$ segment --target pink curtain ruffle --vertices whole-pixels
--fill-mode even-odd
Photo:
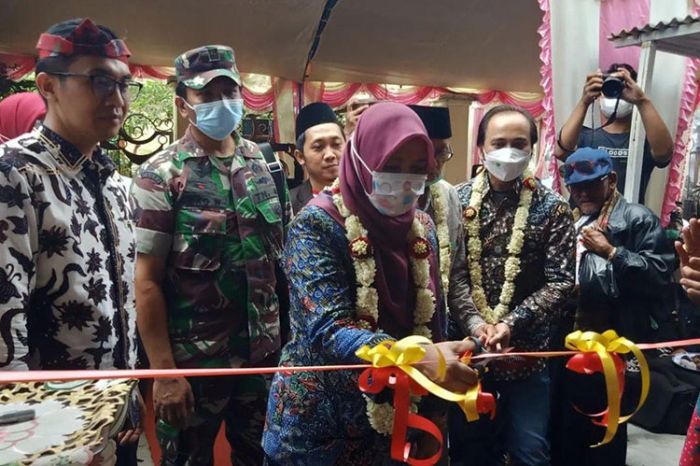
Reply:
[[[551,21],[550,0],[538,0],[539,6],[544,13],[542,23],[538,29],[540,52],[539,58],[542,64],[540,69],[541,77],[540,83],[545,95],[542,100],[543,114],[542,130],[540,136],[540,158],[542,162],[536,175],[541,178],[553,177],[552,189],[561,193],[561,182],[558,169],[557,160],[553,155],[554,144],[556,143],[556,135],[554,115],[552,63]],[[547,155],[551,158],[548,164],[544,163]]]
[[[362,88],[362,84],[358,83],[348,83],[339,87],[335,87],[324,86],[321,93],[320,101],[324,102],[334,108],[337,108],[343,106]]]
[[[698,67],[698,59],[687,59],[686,73],[679,114],[679,118],[675,138],[674,151],[670,165],[661,214],[661,221],[663,226],[667,226],[670,220],[670,215],[676,207],[675,202],[681,198],[683,183],[684,165],[690,137],[688,131],[692,122],[698,97],[698,83],[695,78]]]

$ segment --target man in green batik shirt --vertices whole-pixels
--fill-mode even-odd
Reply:
[[[279,306],[275,291],[275,269],[291,209],[288,201],[281,205],[275,183],[258,147],[234,132],[242,117],[241,82],[231,47],[207,46],[187,51],[175,60],[177,77],[176,106],[183,119],[191,122],[184,137],[143,164],[134,180],[131,193],[137,232],[136,296],[138,326],[152,369],[238,367],[259,363],[279,349]],[[156,379],[153,389],[154,408],[158,421],[157,431],[165,465],[211,465],[213,444],[223,419],[226,423],[227,438],[233,450],[232,463],[238,465],[262,465],[263,458],[260,444],[267,399],[266,383],[263,376]],[[281,199],[289,199],[285,186]]]

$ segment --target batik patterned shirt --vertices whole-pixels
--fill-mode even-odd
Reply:
[[[520,271],[515,282],[515,293],[508,312],[502,319],[511,329],[510,345],[521,351],[538,351],[549,348],[551,331],[560,320],[563,306],[574,285],[575,249],[575,234],[572,215],[567,203],[558,195],[543,186],[538,182],[529,211],[524,244],[520,257]],[[507,248],[511,235],[521,190],[523,186],[519,179],[513,190],[501,194],[493,192],[487,183],[479,216],[482,247],[481,263],[483,286],[489,305],[493,308],[498,304],[504,280],[505,261],[509,256]],[[494,376],[499,379],[519,379],[544,368],[544,361],[520,361],[509,358],[501,364],[494,364]],[[458,319],[463,331],[470,333],[485,322],[475,307],[468,307]],[[468,208],[474,179],[457,187],[463,209]],[[469,237],[465,234],[465,245],[468,252]],[[457,310],[451,309],[453,317]]]
[[[178,367],[238,367],[247,362],[259,361],[279,348],[279,305],[275,290],[274,266],[280,255],[285,226],[291,215],[289,202],[281,206],[272,176],[257,145],[237,136],[235,153],[227,157],[217,157],[206,153],[196,142],[188,131],[184,137],[141,166],[132,186],[131,199],[135,214],[138,252],[166,258],[166,275],[163,285],[167,308],[169,334],[175,361]]]
[[[0,370],[42,369],[88,369],[133,368],[136,361],[134,292],[133,288],[135,243],[126,187],[110,158],[98,148],[88,159],[77,148],[44,126],[0,146],[0,301]]]

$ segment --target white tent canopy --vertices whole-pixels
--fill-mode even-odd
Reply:
[[[341,0],[332,8],[328,22],[320,37],[317,51],[309,66],[307,80],[409,84],[539,92],[539,53],[537,29],[541,22],[542,14],[536,0],[448,0],[432,3],[421,0]],[[303,81],[309,55],[326,6],[334,3],[323,0],[204,0],[197,2],[181,0],[115,1],[99,0],[3,0],[0,18],[0,53],[35,55],[35,45],[39,34],[55,23],[72,17],[87,16],[114,29],[117,34],[126,38],[133,55],[131,61],[138,64],[172,66],[174,57],[185,50],[204,44],[218,43],[232,46],[236,50],[239,66],[243,72],[266,74],[296,81]]]

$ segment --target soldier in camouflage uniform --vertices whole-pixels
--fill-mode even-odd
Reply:
[[[222,368],[248,366],[261,362],[280,348],[278,312],[274,270],[291,210],[288,202],[282,205],[269,170],[258,147],[233,132],[242,115],[241,83],[232,48],[221,46],[205,46],[186,52],[175,60],[178,81],[176,104],[182,117],[191,123],[184,137],[144,164],[133,182],[131,198],[135,213],[137,237],[137,322],[152,368]],[[267,398],[266,382],[263,376],[156,379],[153,395],[164,465],[189,465],[212,464],[213,443],[223,420],[235,465],[258,465],[262,463],[261,437]]]

